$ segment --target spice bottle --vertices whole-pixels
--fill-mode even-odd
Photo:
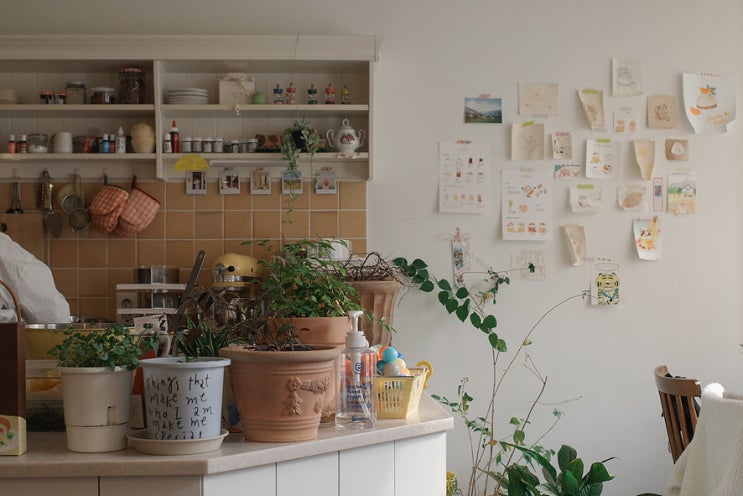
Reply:
[[[358,318],[363,314],[361,310],[347,312],[353,320],[353,329],[347,333],[344,350],[341,356],[341,384],[336,413],[335,424],[337,428],[352,429],[362,429],[374,427],[376,421],[376,398],[373,392],[374,378],[377,354],[369,348],[368,343],[363,333],[358,330]]]
[[[180,153],[180,138],[179,131],[176,125],[176,120],[172,120],[172,126],[170,132],[172,144],[172,153]]]
[[[163,153],[171,153],[173,152],[172,145],[172,141],[171,134],[169,133],[165,133],[163,139]]]
[[[99,153],[109,153],[110,149],[109,135],[106,133],[104,133],[101,138],[99,144]]]
[[[124,133],[123,128],[120,126],[116,135],[115,140],[115,153],[121,154],[126,153],[126,137]]]
[[[8,146],[8,153],[12,154],[17,152],[16,151],[16,142],[14,133],[9,135]]]
[[[16,143],[16,153],[20,153],[24,154],[28,152],[27,136],[25,134],[21,134],[19,139]]]

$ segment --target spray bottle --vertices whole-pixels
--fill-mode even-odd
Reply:
[[[345,348],[342,355],[343,366],[341,368],[340,391],[336,413],[335,425],[339,428],[363,429],[373,427],[376,422],[376,398],[373,393],[374,379],[374,373],[376,366],[376,353],[368,347],[368,342],[363,333],[358,330],[358,319],[364,313],[359,310],[347,312],[353,323],[352,330],[347,333],[346,337]]]

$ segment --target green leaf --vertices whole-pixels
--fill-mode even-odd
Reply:
[[[521,425],[521,420],[516,417],[511,417],[509,423],[513,425]]]
[[[429,292],[433,291],[435,287],[433,282],[429,280],[426,281],[420,285],[420,290],[424,291],[425,292]]]
[[[481,318],[478,313],[472,313],[470,316],[470,322],[474,327],[479,329],[482,323]]]
[[[497,322],[496,318],[492,315],[487,315],[483,321],[481,326],[481,330],[483,328],[492,329],[496,327],[497,327]]]
[[[453,313],[459,306],[459,305],[458,301],[454,299],[451,299],[446,302],[445,307],[448,313]]]
[[[411,264],[411,266],[418,270],[424,269],[428,267],[426,263],[423,260],[419,259],[415,259]]]
[[[537,488],[540,492],[539,494],[543,496],[562,496],[560,493],[558,488],[553,484],[542,483],[544,484],[538,484]]]
[[[447,291],[451,291],[452,287],[448,280],[443,279],[438,281],[438,287],[443,290]]]
[[[511,447],[531,456],[549,475],[553,480],[557,480],[557,473],[556,469],[552,466],[548,459],[533,449],[527,448],[523,446],[519,446],[505,442],[501,442],[502,445]]]
[[[598,462],[594,462],[591,466],[588,475],[588,482],[593,483],[601,483],[609,481],[613,479],[613,477],[608,471],[603,463]]]
[[[498,335],[494,333],[489,333],[488,338],[489,342],[492,348],[498,350],[499,340]]]
[[[562,445],[558,453],[558,465],[561,471],[565,471],[572,460],[577,459],[577,451],[570,446],[566,445]]]
[[[407,260],[403,257],[397,257],[392,260],[393,264],[394,264],[399,267],[403,267],[408,265],[408,264]]]
[[[577,492],[579,487],[579,482],[570,471],[565,471],[563,474],[563,481],[562,488],[563,486],[563,491],[566,495],[577,496]]]
[[[495,346],[495,349],[500,352],[506,352],[507,350],[507,345],[504,339],[498,339],[498,340]],[[491,334],[494,335],[496,334]]]
[[[466,300],[462,305],[457,308],[456,313],[457,316],[461,322],[464,322],[467,318],[469,314],[469,300]]]
[[[440,291],[438,294],[438,299],[441,304],[444,305],[446,304],[450,297],[450,295],[448,291]]]
[[[455,294],[459,299],[464,299],[468,297],[469,296],[469,292],[466,287],[461,287],[459,288],[458,288]]]
[[[567,470],[573,475],[576,480],[580,480],[583,478],[584,466],[582,459],[578,458],[573,459],[568,465]]]
[[[524,442],[525,438],[525,434],[523,430],[519,429],[515,430],[512,437],[514,441],[515,444],[522,445]]]
[[[588,484],[583,486],[579,491],[578,496],[600,496],[602,492],[603,487],[603,483],[594,483]]]

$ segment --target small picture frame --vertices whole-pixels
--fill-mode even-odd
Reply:
[[[188,171],[186,174],[186,193],[192,195],[203,195],[207,194],[207,178],[206,171]]]
[[[282,171],[282,194],[295,194],[293,195],[303,194],[303,187],[302,174],[300,170],[291,170],[287,169],[287,170]]]
[[[220,194],[225,195],[240,194],[240,182],[239,171],[236,169],[231,167],[223,169],[220,173],[219,182],[219,190]]]
[[[264,195],[262,194],[270,195],[272,189],[270,171],[265,170],[262,168],[257,168],[252,171],[250,178],[250,193],[253,195]]]
[[[337,184],[335,172],[332,168],[323,168],[315,179],[314,185],[316,194],[337,194]]]

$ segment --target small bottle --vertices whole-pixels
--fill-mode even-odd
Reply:
[[[122,154],[126,153],[126,137],[124,133],[123,128],[120,126],[116,135],[115,140],[115,153]]]
[[[284,102],[282,94],[283,94],[283,89],[281,89],[279,84],[277,83],[275,88],[273,90],[274,98],[273,102],[275,103],[273,104],[283,104]]]
[[[340,390],[336,412],[335,425],[339,428],[363,429],[373,427],[376,422],[376,398],[374,394],[374,377],[376,366],[377,354],[369,348],[368,343],[363,333],[358,330],[358,318],[364,313],[359,310],[347,312],[353,321],[353,328],[346,336],[345,348],[341,356],[343,363],[341,367]]]
[[[172,146],[172,153],[180,153],[180,138],[179,131],[176,125],[176,120],[172,120],[172,126],[170,131]]]
[[[192,141],[192,152],[197,153],[201,153],[202,151],[202,138],[200,137],[194,137]]]
[[[212,153],[213,151],[213,142],[211,137],[205,137],[202,143],[202,152],[205,153]]]
[[[318,103],[317,99],[317,95],[318,91],[313,82],[311,84],[307,91],[308,95],[308,104],[316,104]]]
[[[12,154],[16,153],[16,141],[14,133],[9,135],[8,144],[8,153]]]
[[[224,149],[224,141],[222,137],[215,137],[212,144],[212,149],[213,153],[223,153]]]
[[[333,84],[329,83],[325,90],[325,104],[335,104],[335,90],[332,85]]]
[[[289,84],[290,85],[286,88],[287,96],[286,103],[289,104],[295,104],[297,103],[296,98],[296,87],[293,86],[293,82]]]
[[[24,154],[28,152],[28,147],[27,138],[26,134],[21,134],[19,139],[16,143],[16,153]]]
[[[163,153],[172,153],[173,151],[171,134],[169,133],[165,133],[163,139]]]
[[[106,133],[104,133],[100,141],[99,146],[99,153],[109,153],[110,149],[109,135]]]
[[[350,91],[346,84],[345,86],[344,84],[342,91],[341,92],[341,104],[345,104],[347,105],[351,103]]]
[[[186,137],[180,140],[180,152],[183,153],[191,153],[192,151],[192,141],[190,137]]]

